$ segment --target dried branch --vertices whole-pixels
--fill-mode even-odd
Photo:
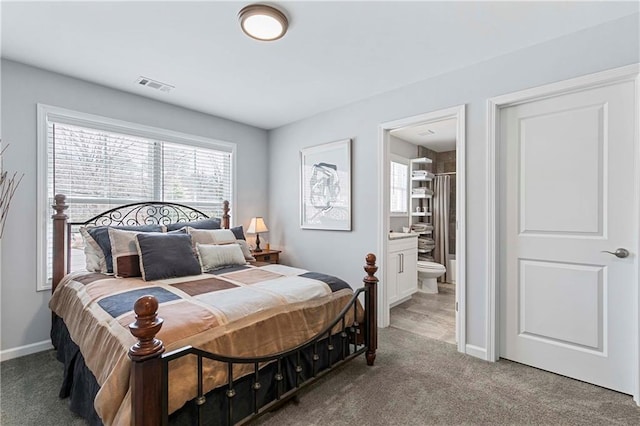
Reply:
[[[0,175],[0,240],[2,237],[5,224],[8,215],[10,204],[14,194],[24,175],[24,173],[18,177],[17,172],[14,172],[10,177],[7,171],[3,171]],[[2,163],[2,156],[9,145],[8,145],[0,151],[0,170],[3,170]]]

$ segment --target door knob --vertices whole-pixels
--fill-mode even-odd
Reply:
[[[629,252],[627,249],[623,248],[619,248],[614,251],[616,252],[606,251],[601,251],[604,253],[608,253],[613,255],[619,258],[624,258],[628,257],[630,253]]]

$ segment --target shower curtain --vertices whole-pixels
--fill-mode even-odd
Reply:
[[[435,241],[434,258],[435,262],[442,264],[447,268],[447,272],[441,277],[441,281],[448,282],[450,274],[449,267],[449,207],[450,185],[450,175],[435,176],[434,195],[433,201],[434,205],[434,237]]]

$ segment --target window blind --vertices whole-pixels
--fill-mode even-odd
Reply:
[[[67,213],[71,222],[88,219],[110,208],[123,204],[149,200],[177,202],[195,207],[209,215],[218,217],[222,215],[222,201],[232,199],[232,152],[218,147],[208,148],[202,142],[182,143],[165,141],[155,137],[143,137],[138,130],[128,134],[105,129],[78,125],[48,117],[47,122],[47,191],[48,205],[52,205],[54,194],[65,193],[69,206]],[[84,265],[81,236],[74,233],[71,240],[72,249],[76,249],[72,256],[73,268],[82,269]],[[47,276],[51,277],[52,253],[51,243],[52,225],[48,219],[46,232],[47,262]]]
[[[187,204],[205,211],[214,211],[218,217],[222,214],[222,201],[231,199],[231,157],[229,153],[192,146],[192,147],[170,143],[164,143],[162,151],[162,200]]]
[[[408,165],[392,161],[391,161],[390,166],[390,213],[408,213],[407,209],[408,207]]]

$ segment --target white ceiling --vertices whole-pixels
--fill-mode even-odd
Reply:
[[[452,119],[440,120],[393,130],[390,133],[395,137],[414,144],[423,146],[437,152],[442,152],[451,151],[456,149],[456,141],[457,119]]]
[[[277,2],[290,18],[290,30],[282,40],[269,43],[255,41],[242,34],[237,19],[237,11],[250,2],[181,2],[153,1],[131,2],[12,2],[4,0],[2,4],[2,56],[10,59],[207,113],[270,129],[418,81],[592,26],[638,12],[638,2],[397,2],[393,1],[325,2],[303,1]],[[140,75],[175,86],[170,94],[135,85]]]

